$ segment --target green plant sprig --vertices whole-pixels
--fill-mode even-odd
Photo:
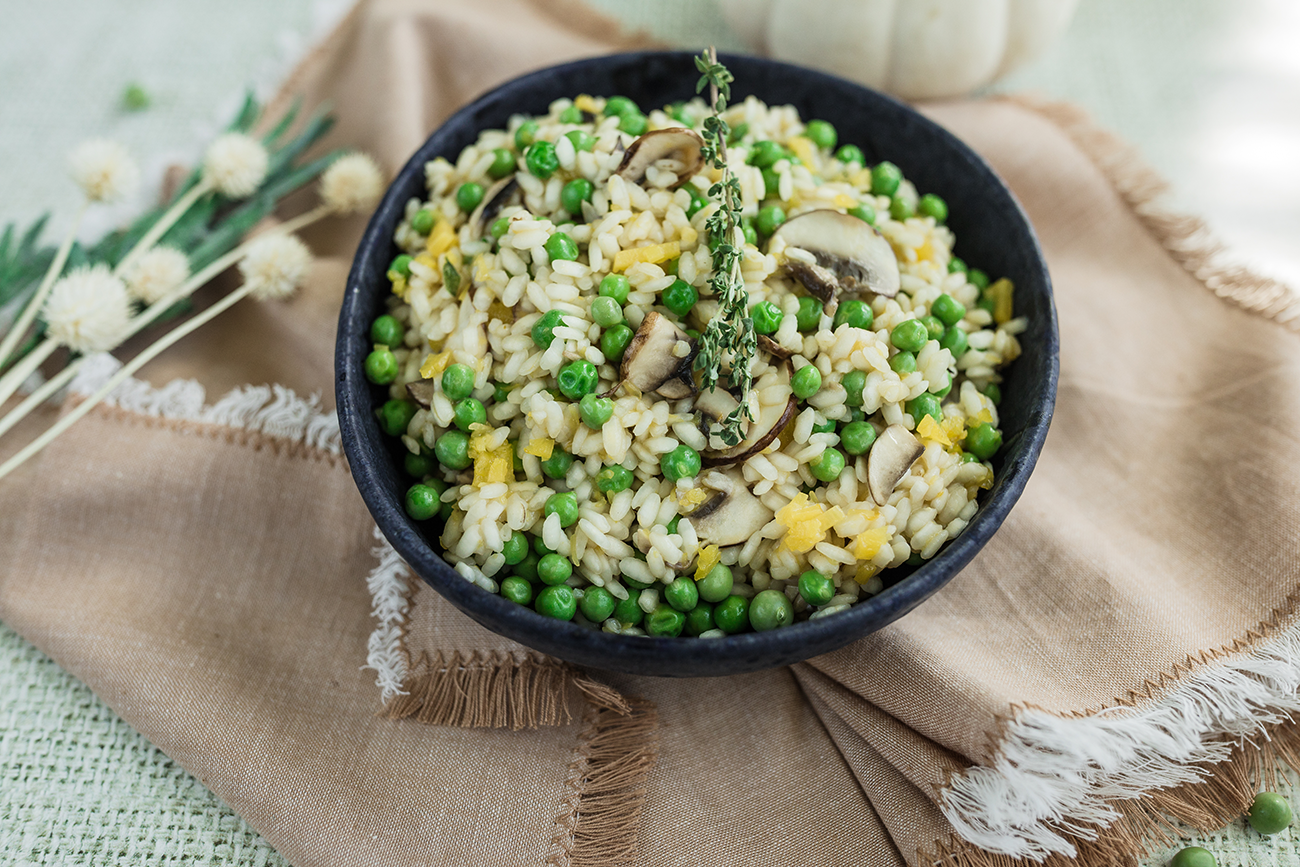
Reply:
[[[704,120],[702,131],[702,154],[706,162],[721,172],[721,179],[709,189],[708,196],[720,205],[705,221],[713,246],[713,273],[709,284],[720,305],[719,316],[711,320],[701,336],[696,365],[701,372],[701,386],[710,390],[716,388],[725,357],[731,355],[731,367],[727,376],[730,386],[740,392],[739,406],[722,421],[719,437],[728,446],[737,445],[743,437],[742,426],[745,420],[754,421],[749,398],[752,385],[751,367],[757,348],[757,336],[748,312],[748,298],[741,272],[742,256],[740,218],[742,196],[739,182],[727,165],[726,142],[731,129],[721,116],[730,100],[733,75],[717,58],[715,48],[710,48],[694,60],[701,76],[697,85],[697,93],[709,88],[712,114]]]

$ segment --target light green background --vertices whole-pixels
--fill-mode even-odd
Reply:
[[[1071,28],[1051,53],[998,87],[1075,100],[1130,141],[1173,183],[1176,204],[1207,217],[1243,262],[1300,284],[1300,51],[1300,2],[1282,0],[1083,0]],[[340,7],[320,0],[225,0],[213,4],[184,0],[51,0],[4,3],[0,57],[0,221],[29,219],[51,207],[66,219],[76,199],[65,173],[64,153],[91,135],[121,139],[139,155],[149,177],[172,159],[191,159],[206,136],[233,112],[243,88],[254,83],[268,90],[293,57]],[[254,831],[72,678],[5,626],[0,626],[0,865],[281,865],[285,863]],[[589,0],[596,6],[673,43],[739,48],[712,0]],[[1201,843],[1217,853],[1221,865],[1269,867],[1300,863],[1300,844],[1293,831],[1263,839],[1237,822]],[[155,99],[149,111],[133,114],[120,110],[121,91],[130,80],[142,83]],[[145,190],[136,202],[100,215],[91,233],[130,212],[153,191]],[[1160,852],[1147,863],[1164,864],[1169,852]]]

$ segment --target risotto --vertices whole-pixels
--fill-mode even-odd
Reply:
[[[467,580],[543,614],[616,633],[712,637],[832,615],[879,591],[904,567],[928,560],[966,527],[994,476],[990,460],[999,449],[999,369],[1017,357],[1025,319],[1013,317],[1011,286],[956,259],[944,200],[918,191],[891,162],[868,166],[859,147],[839,143],[833,125],[751,98],[728,108],[728,165],[741,185],[744,240],[741,271],[758,342],[749,393],[699,389],[699,335],[720,311],[709,284],[713,263],[707,219],[719,206],[707,193],[720,174],[701,160],[699,129],[709,110],[700,99],[646,112],[627,99],[584,96],[555,102],[544,117],[513,117],[507,130],[486,130],[452,162],[439,158],[426,164],[427,199],[410,201],[396,234],[389,311],[373,324],[367,376],[390,392],[377,414],[384,431],[400,439],[411,484],[405,503],[410,516],[440,530],[444,557]],[[743,404],[749,416],[735,445],[723,441],[720,421]]]

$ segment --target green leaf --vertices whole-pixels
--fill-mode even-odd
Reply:
[[[263,138],[263,143],[268,149],[272,149],[278,141],[290,127],[296,118],[301,108],[302,102],[301,97],[296,97],[284,115],[271,130]]]
[[[254,92],[250,89],[246,91],[244,101],[238,114],[227,128],[227,132],[236,132],[247,133],[256,122],[261,111],[261,107],[256,99]]]

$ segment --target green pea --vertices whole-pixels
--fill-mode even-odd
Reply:
[[[834,448],[827,448],[821,455],[812,461],[810,468],[814,477],[823,482],[834,482],[845,469],[846,461],[843,453]]]
[[[515,155],[507,148],[496,148],[493,152],[493,160],[488,169],[489,176],[498,180],[512,174],[515,170]]]
[[[766,168],[761,171],[761,175],[764,186],[764,193],[763,198],[779,197],[779,190],[780,178],[778,173],[774,169]]]
[[[608,116],[617,116],[621,117],[629,112],[639,114],[640,110],[636,103],[627,97],[618,95],[609,97],[606,101],[604,109],[604,114]]]
[[[979,392],[987,397],[996,405],[1000,404],[1002,399],[1002,393],[999,385],[995,383],[989,383]]]
[[[967,351],[969,344],[967,333],[955,324],[946,329],[939,341],[941,348],[948,349],[955,359],[959,358]]]
[[[468,432],[473,424],[486,424],[486,410],[483,404],[472,396],[457,402],[454,407],[454,424],[463,431]]]
[[[697,584],[697,588],[700,598],[709,603],[717,603],[727,598],[731,593],[734,582],[732,570],[728,566],[717,562]]]
[[[894,196],[898,189],[903,178],[901,170],[892,162],[882,161],[872,168],[871,175],[871,192],[875,195]]]
[[[810,296],[804,296],[799,298],[799,307],[796,315],[796,319],[799,330],[804,332],[816,330],[820,322],[821,317],[824,311],[824,304],[820,299]]]
[[[683,576],[675,579],[664,588],[663,597],[668,604],[679,611],[686,612],[696,607],[699,600],[698,590],[693,579]]]
[[[989,422],[981,422],[968,430],[965,441],[965,449],[974,455],[982,461],[987,461],[998,451],[1002,443],[1002,433]]]
[[[785,150],[779,143],[769,140],[762,140],[755,143],[750,149],[747,162],[762,169],[770,167],[785,156]]]
[[[584,178],[576,178],[566,183],[561,191],[561,206],[576,218],[582,214],[582,203],[591,201],[594,191],[594,186],[591,181]]]
[[[834,126],[828,122],[814,119],[808,123],[805,134],[817,147],[829,150],[833,150],[837,142],[837,132]]]
[[[800,577],[798,584],[799,593],[810,606],[821,606],[827,604],[835,594],[835,586],[831,578],[817,571],[810,570],[803,573]]]
[[[863,152],[857,145],[847,144],[840,147],[835,156],[839,161],[847,166],[856,165],[861,166],[865,165],[865,158]]]
[[[618,602],[604,587],[592,586],[587,588],[580,603],[580,609],[584,617],[594,623],[602,623],[612,615]]]
[[[901,376],[903,376],[916,371],[917,367],[915,354],[909,351],[901,351],[890,357],[889,362],[891,369]]]
[[[579,255],[579,249],[577,243],[567,234],[563,232],[554,232],[543,245],[550,261],[562,260],[575,261]]]
[[[544,515],[548,517],[553,514],[558,515],[562,527],[566,528],[577,522],[579,510],[575,494],[571,492],[553,494],[547,498],[544,508]]]
[[[540,466],[544,475],[552,479],[560,479],[565,477],[573,463],[574,459],[571,454],[555,446],[550,457],[540,461]]]
[[[963,260],[955,256],[952,256],[949,261],[947,268],[948,273],[965,272],[967,271],[967,265]]]
[[[864,301],[857,299],[850,299],[840,303],[836,311],[832,328],[837,329],[842,325],[846,323],[852,327],[870,330],[874,322],[874,315],[870,306]]]
[[[535,604],[535,610],[544,616],[566,621],[574,619],[577,609],[577,601],[572,589],[566,585],[547,586],[538,594]]]
[[[877,436],[876,430],[868,421],[854,421],[844,427],[841,433],[841,446],[850,455],[856,456],[865,454],[869,451]]]
[[[687,612],[684,633],[689,636],[697,637],[702,633],[714,627],[712,614],[713,606],[706,602],[700,602],[691,611]]]
[[[941,338],[945,330],[945,324],[935,316],[931,315],[921,317],[919,321],[926,327],[929,339],[933,340],[937,340]]]
[[[531,335],[536,347],[543,349],[548,348],[554,339],[554,328],[562,324],[562,313],[558,310],[552,309],[541,316],[533,325],[531,329]]]
[[[499,241],[508,231],[510,222],[509,218],[501,217],[493,221],[490,228],[490,235],[494,240]]]
[[[543,180],[548,179],[559,167],[559,161],[552,143],[544,141],[536,141],[528,147],[525,156],[525,165],[530,173]]]
[[[475,373],[469,366],[459,363],[448,365],[441,378],[442,390],[451,401],[458,401],[468,397],[472,392],[475,380]]]
[[[937,224],[943,224],[946,220],[948,213],[946,202],[940,197],[934,194],[925,194],[920,199],[917,205],[917,212],[924,216],[932,217]]]
[[[760,592],[751,600],[748,613],[751,626],[757,631],[765,631],[792,624],[794,615],[793,607],[790,601],[782,592],[769,589]]]
[[[389,274],[396,273],[404,277],[409,276],[410,272],[410,265],[413,260],[411,256],[407,254],[400,254],[393,259],[388,270]]]
[[[755,331],[760,334],[771,335],[778,330],[784,315],[781,309],[769,301],[762,301],[751,309],[750,313],[752,318]]]
[[[618,493],[626,490],[630,487],[634,477],[631,471],[619,465],[606,466],[596,475],[596,488],[604,493]]]
[[[827,433],[834,432],[836,425],[835,421],[827,420],[826,421],[819,423],[814,422],[812,426],[812,433]]]
[[[815,365],[809,364],[797,370],[791,380],[791,386],[795,397],[801,400],[807,400],[821,390],[822,377],[819,369]]]
[[[969,269],[967,273],[967,278],[970,283],[982,291],[988,288],[990,281],[989,275],[980,269]]]
[[[646,117],[638,113],[629,112],[622,115],[620,120],[619,127],[620,130],[633,136],[641,136],[647,131],[648,125],[648,121]]]
[[[634,336],[634,333],[630,327],[624,324],[614,326],[603,333],[600,340],[600,349],[605,358],[612,363],[617,363],[621,360],[624,353]]]
[[[863,203],[853,208],[849,209],[847,213],[860,219],[873,226],[876,224],[877,216],[874,206]]]
[[[432,229],[436,219],[435,212],[426,208],[418,210],[411,220],[411,227],[413,231],[420,235],[428,235]]]
[[[575,105],[571,105],[562,110],[559,116],[560,123],[578,124],[583,122],[583,112]]]
[[[691,119],[685,110],[685,103],[681,101],[677,101],[666,106],[664,110],[669,116],[682,123],[688,126],[692,125]]]
[[[749,615],[750,601],[744,597],[737,595],[730,595],[714,607],[713,616],[716,627],[729,634],[736,634],[744,631],[749,625]]]
[[[1216,860],[1211,852],[1201,847],[1192,846],[1184,848],[1175,853],[1168,863],[1168,867],[1217,867]]]
[[[742,122],[730,129],[727,139],[727,144],[734,144],[744,138],[749,133],[749,124],[746,122]]]
[[[538,566],[538,576],[541,582],[548,585],[559,585],[567,581],[572,574],[573,568],[571,561],[567,557],[554,553],[550,553],[541,557]]]
[[[943,374],[946,383],[940,388],[935,388],[932,383],[929,392],[937,398],[941,399],[947,396],[951,390],[952,386],[952,379],[945,370]]]
[[[409,488],[405,496],[405,510],[412,519],[421,521],[433,518],[439,511],[441,504],[438,493],[432,487],[418,483]]]
[[[496,403],[504,403],[508,401],[509,392],[513,389],[514,385],[501,382],[495,382],[493,388],[493,401]]]
[[[771,236],[786,220],[786,215],[783,209],[776,205],[772,205],[760,209],[757,216],[756,227],[759,233],[765,236]]]
[[[661,456],[660,463],[661,471],[664,477],[674,482],[684,478],[696,477],[701,468],[701,458],[698,452],[688,445],[681,444],[669,452]]]
[[[377,412],[381,428],[385,433],[391,436],[400,436],[405,434],[410,423],[417,411],[417,407],[412,401],[400,399],[390,399],[383,404]]]
[[[590,313],[594,322],[603,328],[609,328],[624,321],[622,308],[617,301],[612,298],[604,296],[597,296],[590,302]]]
[[[1278,794],[1271,792],[1262,792],[1256,795],[1247,814],[1248,823],[1260,834],[1269,835],[1280,833],[1291,824],[1293,817],[1292,809],[1286,800]]]
[[[532,548],[539,558],[555,552],[545,544],[543,538],[539,535],[532,538]]]
[[[620,307],[626,303],[630,288],[630,280],[622,274],[610,274],[603,277],[599,285],[598,295],[614,299]]]
[[[643,621],[645,615],[635,595],[627,599],[619,601],[614,610],[613,615],[614,619],[624,626],[637,626]]]
[[[588,428],[599,430],[613,415],[614,405],[611,399],[591,394],[587,394],[581,398],[579,406],[581,420]]]
[[[931,303],[931,314],[941,321],[946,326],[953,326],[962,320],[966,314],[966,307],[948,294],[942,294]]]
[[[666,526],[668,535],[677,534],[681,516],[679,515],[673,517]]]
[[[855,369],[844,374],[841,383],[846,391],[845,405],[852,407],[859,407],[863,405],[863,393],[866,382],[866,371]]]
[[[365,375],[370,382],[379,385],[388,385],[396,379],[398,372],[398,363],[393,353],[386,348],[373,350],[366,358],[364,364]]]
[[[698,293],[692,285],[679,278],[661,292],[661,302],[673,313],[680,317],[685,317],[694,306],[698,299]]]
[[[757,246],[758,242],[758,232],[753,222],[747,218],[742,218],[742,224],[741,226],[744,243],[753,246]]]
[[[661,604],[647,617],[645,629],[650,636],[665,637],[678,637],[684,629],[686,618],[685,614],[668,605]]]
[[[919,424],[923,416],[928,415],[938,422],[942,422],[943,416],[940,399],[935,395],[928,393],[924,393],[905,403],[905,408],[912,417],[915,423]]]
[[[407,452],[404,456],[404,468],[407,474],[419,480],[433,473],[436,468],[436,461],[429,455],[421,453],[415,453]]]
[[[525,558],[530,550],[529,541],[527,535],[520,531],[515,531],[504,541],[502,552],[506,564],[512,566],[517,564]]]
[[[450,485],[436,477],[427,479],[425,484],[432,488],[440,498],[447,490]],[[453,503],[442,501],[438,513],[438,517],[445,521],[451,516],[454,508]]]
[[[899,323],[891,330],[890,341],[897,349],[913,352],[919,352],[929,340],[929,331],[924,323],[916,319],[908,319]]]
[[[685,187],[689,194],[691,199],[690,203],[686,209],[686,214],[688,218],[692,217],[701,209],[709,203],[708,197],[691,183]]]
[[[523,151],[535,142],[539,124],[535,121],[531,120],[527,120],[517,129],[514,139],[518,150]]]
[[[500,587],[500,595],[508,600],[520,605],[528,605],[533,599],[533,589],[531,583],[526,579],[511,575],[502,581]]]
[[[458,207],[466,213],[472,212],[482,200],[484,195],[484,189],[480,184],[469,182],[462,184],[458,187],[455,195]]]
[[[891,199],[890,208],[890,214],[892,219],[900,222],[908,219],[915,215],[915,211],[914,204],[910,199],[900,195],[896,195]]]
[[[538,579],[537,567],[540,560],[540,555],[530,550],[521,561],[512,568],[513,574],[530,582],[536,582]]]
[[[561,393],[571,400],[578,401],[595,390],[598,384],[598,370],[594,364],[584,359],[577,359],[561,367],[557,379]]]
[[[967,451],[962,451],[960,455],[960,461],[963,463],[979,463],[981,462],[979,458]]]
[[[440,463],[452,470],[463,470],[470,466],[471,460],[468,451],[469,439],[466,433],[458,430],[449,430],[438,437],[435,443],[434,452]]]

